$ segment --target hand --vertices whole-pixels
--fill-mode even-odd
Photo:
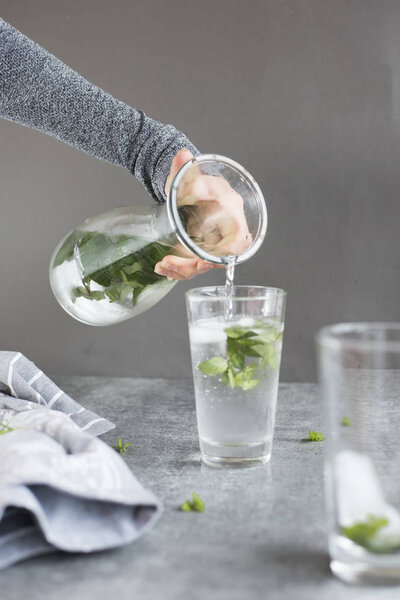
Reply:
[[[217,256],[238,255],[251,245],[251,239],[243,209],[243,201],[240,195],[236,193],[224,179],[214,176],[201,174],[198,170],[193,169],[193,173],[189,172],[191,178],[185,177],[184,183],[179,190],[178,205],[188,207],[186,215],[187,219],[187,234],[200,240],[197,244],[207,251]],[[155,266],[155,272],[170,279],[179,280],[190,279],[199,274],[214,268],[221,268],[221,265],[213,264],[199,258],[186,250],[180,243],[176,250],[178,255],[171,255],[167,256]],[[189,150],[181,150],[174,158],[165,186],[167,195],[174,177],[183,165],[194,157]]]

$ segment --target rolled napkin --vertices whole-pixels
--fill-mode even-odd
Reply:
[[[111,448],[88,432],[102,433],[114,427],[112,423],[84,409],[64,393],[32,363],[19,353],[0,352],[0,569],[26,558],[59,550],[70,552],[89,552],[111,548],[132,542],[149,527],[160,513],[161,507],[156,497],[142,487],[119,455]]]

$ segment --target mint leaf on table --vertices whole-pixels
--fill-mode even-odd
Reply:
[[[5,424],[1,422],[0,423],[0,435],[8,433],[14,430],[12,428]]]
[[[192,495],[192,503],[194,510],[195,510],[199,512],[204,512],[205,508],[204,501],[200,499],[197,493],[193,492]]]
[[[255,325],[262,331],[255,331],[250,328],[241,326],[224,328],[227,337],[226,342],[226,358],[219,356],[214,357],[199,364],[197,368],[205,374],[211,376],[221,375],[221,384],[230,386],[232,390],[237,387],[245,391],[255,388],[261,381],[255,375],[259,368],[265,375],[268,366],[275,370],[279,369],[279,354],[276,343],[282,339],[282,332],[275,327],[267,324],[260,320],[256,320]],[[246,357],[258,359],[245,366]]]
[[[343,416],[341,422],[341,424],[344,426],[348,426],[346,427],[350,426],[350,422],[349,417],[345,416]]]
[[[133,446],[132,445],[131,443],[127,443],[123,444],[122,442],[122,439],[121,436],[118,440],[118,444],[112,447],[121,454],[123,453],[127,453],[129,447]]]
[[[309,441],[319,442],[325,440],[325,435],[320,432],[319,432],[308,430],[309,437]]]
[[[200,498],[196,492],[192,492],[192,500],[187,500],[180,506],[180,510],[184,512],[196,511],[197,512],[204,512],[205,508],[205,506],[204,501],[200,499]]]
[[[355,543],[370,550],[383,552],[395,549],[392,547],[379,546],[374,544],[374,539],[378,531],[389,524],[388,519],[382,516],[368,515],[368,516],[366,521],[355,522],[351,526],[341,527],[341,534]]]

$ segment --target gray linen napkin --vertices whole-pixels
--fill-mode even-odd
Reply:
[[[18,398],[27,400],[57,411],[61,411],[69,415],[74,423],[78,425],[82,430],[97,436],[109,431],[115,427],[111,422],[85,409],[66,394],[33,363],[20,353],[0,351],[0,392]]]
[[[0,475],[0,569],[29,557],[59,550],[71,552],[90,552],[114,547],[132,542],[148,528],[159,514],[162,506],[154,495],[142,487],[117,452],[88,432],[103,433],[115,425],[84,409],[65,394],[32,363],[19,353],[0,352]]]

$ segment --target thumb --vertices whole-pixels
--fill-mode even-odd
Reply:
[[[187,149],[181,149],[175,156],[172,162],[170,172],[167,178],[165,185],[165,193],[168,194],[173,180],[176,175],[182,167],[186,163],[193,158],[193,154]]]

